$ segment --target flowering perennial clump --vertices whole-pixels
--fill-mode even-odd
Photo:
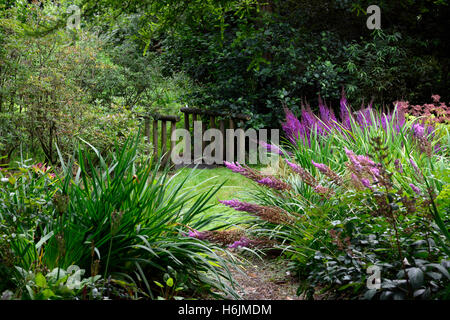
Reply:
[[[282,126],[295,152],[295,157],[284,152],[286,167],[300,178],[304,185],[288,188],[283,183],[292,181],[285,170],[280,170],[280,175],[275,178],[233,163],[226,165],[232,170],[276,191],[285,190],[290,192],[269,192],[268,198],[263,192],[254,195],[263,205],[235,200],[220,200],[221,203],[238,211],[245,211],[277,225],[264,224],[257,230],[276,238],[279,246],[291,249],[299,269],[313,273],[306,279],[321,287],[324,273],[328,277],[325,281],[333,283],[334,288],[345,291],[349,284],[361,282],[361,269],[376,261],[395,265],[384,282],[391,286],[389,278],[395,276],[406,285],[401,294],[416,298],[415,283],[409,277],[420,271],[418,267],[409,265],[411,254],[419,253],[436,266],[439,259],[448,257],[429,239],[450,240],[448,230],[439,213],[442,206],[436,199],[443,196],[445,179],[435,180],[447,163],[445,148],[439,145],[447,128],[439,124],[443,118],[433,121],[411,118],[405,102],[397,102],[397,108],[391,113],[378,113],[373,110],[371,104],[357,112],[351,112],[344,95],[341,100],[340,121],[321,99],[319,99],[319,116],[314,115],[308,105],[302,107],[301,117],[297,118],[286,108],[286,121]],[[229,244],[230,249],[254,245],[254,240],[243,236]],[[445,165],[431,166],[434,159],[438,159]],[[386,255],[386,248],[396,250],[393,254]],[[436,104],[440,97],[436,95],[432,98]],[[443,233],[436,232],[434,223]],[[430,113],[435,109],[428,105]],[[437,115],[428,115],[435,120]]]
[[[297,146],[297,141],[308,142],[309,145],[312,131],[320,136],[325,136],[331,133],[333,129],[340,132],[344,129],[349,132],[353,132],[352,122],[362,128],[367,128],[372,126],[381,127],[386,131],[391,122],[398,133],[400,132],[406,121],[405,116],[407,114],[421,117],[420,123],[415,124],[412,129],[413,133],[416,137],[425,137],[433,133],[434,129],[434,123],[446,123],[450,122],[450,110],[444,102],[439,102],[440,96],[436,95],[432,96],[434,103],[421,106],[410,106],[408,102],[402,101],[393,102],[396,107],[394,111],[390,113],[383,113],[379,114],[375,112],[372,107],[372,103],[356,112],[352,112],[344,93],[343,92],[340,104],[340,122],[336,117],[333,110],[326,105],[319,96],[319,116],[315,115],[308,105],[302,107],[300,120],[289,110],[285,108],[286,121],[281,125],[290,142]]]
[[[286,121],[281,125],[290,142],[296,145],[298,141],[308,142],[309,145],[312,131],[321,136],[325,136],[336,130],[340,132],[344,129],[350,133],[352,130],[352,122],[362,128],[366,128],[372,126],[382,127],[386,130],[389,123],[393,122],[398,133],[400,131],[405,122],[405,111],[401,108],[397,108],[395,112],[386,114],[378,115],[373,111],[371,103],[365,108],[353,113],[351,107],[348,103],[344,93],[343,94],[340,103],[340,122],[339,122],[332,109],[327,106],[319,96],[319,116],[316,116],[308,105],[302,107],[301,114],[301,120],[295,117],[291,110],[285,109]]]

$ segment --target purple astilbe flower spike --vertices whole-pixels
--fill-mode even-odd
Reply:
[[[347,99],[346,99],[344,90],[342,90],[342,96],[340,102],[340,115],[342,124],[345,129],[349,130],[351,129],[350,120],[350,114],[349,109],[350,111],[350,107],[348,104]]]
[[[372,168],[370,168],[370,173],[376,178],[380,176],[380,172],[378,168],[374,167]]]
[[[329,188],[319,185],[317,185],[314,189],[315,192],[322,196],[326,197],[328,200],[333,194],[334,196],[334,191]]]
[[[371,107],[372,103],[370,103],[368,107],[362,110],[361,111],[362,114],[364,119],[364,125],[365,127],[370,126],[372,126],[372,118],[371,116],[373,111]]]
[[[358,171],[362,171],[363,169],[363,168],[356,155],[353,151],[348,149],[345,146],[344,148],[345,152],[351,163],[353,164],[354,170]]]
[[[244,237],[243,237],[239,240],[234,242],[233,244],[229,245],[229,248],[248,247],[250,243],[250,241],[248,238]]]
[[[333,109],[330,108],[330,123],[331,127],[335,127],[340,133],[342,129],[341,128],[338,124],[338,122],[335,114],[333,110]]]
[[[319,94],[319,106],[320,120],[318,123],[321,133],[325,135],[329,133],[331,131],[331,127],[334,125],[332,117],[332,112],[322,100]]]
[[[270,144],[269,144],[264,141],[259,141],[259,144],[268,151],[272,153],[279,154],[279,155],[283,155],[283,152],[279,149],[280,148],[274,145]]]
[[[219,202],[237,211],[241,211],[251,213],[255,213],[259,212],[260,208],[260,206],[255,204],[244,202],[242,202],[236,199],[232,199],[234,200],[219,200]]]
[[[338,185],[343,185],[343,182],[341,177],[339,176],[326,165],[325,164],[317,163],[312,160],[311,159],[312,164],[323,174],[329,178],[330,180],[334,182]]]
[[[238,211],[242,211],[252,213],[257,216],[264,220],[277,224],[291,223],[292,219],[285,211],[278,207],[265,206],[249,203],[239,201],[239,200],[234,199],[232,200],[219,200],[219,202]]]
[[[347,166],[352,173],[351,180],[354,186],[358,189],[365,187],[371,189],[371,183],[368,177],[372,176],[373,181],[378,181],[380,177],[379,163],[378,165],[367,156],[360,155],[356,155],[352,150],[345,148],[345,151],[350,161]]]
[[[284,155],[283,151],[277,146],[272,144],[269,144],[264,141],[260,140],[262,141],[259,142],[262,147],[266,149],[270,152],[275,154]],[[289,155],[292,155],[292,153],[290,152],[285,152]]]
[[[400,159],[396,159],[394,162],[394,165],[396,169],[399,173],[403,173],[403,167],[400,161]]]
[[[381,125],[384,131],[386,131],[391,121],[392,117],[390,114],[382,114],[381,119],[382,117],[381,121]]]
[[[321,120],[326,123],[330,120],[330,110],[323,102],[319,95],[319,109]]]
[[[289,109],[286,108],[284,109],[286,118],[286,122],[282,124],[282,128],[290,142],[294,144],[296,144],[299,138],[300,136],[300,138],[304,137],[304,129],[302,124],[301,123]]]
[[[249,168],[241,166],[237,163],[223,161],[225,165],[234,172],[238,173],[258,183],[270,188],[281,191],[282,190],[290,190],[291,186],[284,182],[272,176],[265,176],[256,171]]]
[[[356,122],[363,128],[365,128],[372,125],[371,116],[372,111],[370,107],[370,106],[357,112]]]
[[[422,181],[424,180],[423,175],[416,163],[413,159],[414,158],[410,158],[410,163],[414,170],[417,176],[415,177]]]
[[[319,130],[318,120],[312,111],[309,106],[307,108],[303,108],[302,111],[302,123],[305,130],[306,135],[309,142],[311,131],[316,132],[320,131]]]
[[[421,193],[421,190],[416,186],[414,184],[410,183],[409,185],[414,192],[418,195],[422,194]]]
[[[352,184],[356,189],[361,190],[362,188],[362,183],[360,179],[356,174],[352,173],[351,175],[351,179],[350,180]]]
[[[409,160],[412,167],[413,167],[416,172],[420,171],[419,170],[419,169],[416,163],[413,158],[409,158],[411,159]]]
[[[207,237],[207,233],[206,232],[202,232],[195,230],[190,230],[188,234],[188,237],[197,238],[195,239],[203,240]]]
[[[282,181],[271,176],[267,176],[255,182],[266,186],[273,189],[281,191],[282,190],[288,190],[292,188],[286,183]]]
[[[361,155],[359,155],[357,156],[356,157],[357,160],[361,165],[370,166],[372,167],[376,165],[374,161],[373,161],[367,156]]]
[[[356,155],[352,150],[351,150],[344,146],[344,150],[346,154],[349,158],[350,159],[352,157],[354,157],[355,159]]]
[[[301,167],[296,164],[289,161],[285,159],[285,161],[293,171],[297,173],[301,178],[303,182],[314,188],[316,187],[318,183],[314,177],[307,171]]]
[[[424,137],[425,133],[425,129],[422,125],[415,123],[417,124],[413,124],[411,128],[414,136],[417,137],[421,138]]]
[[[304,170],[303,168],[302,168],[296,164],[289,161],[290,160],[285,159],[285,162],[291,167],[293,171],[298,173]]]
[[[246,177],[255,181],[261,179],[261,175],[257,172],[247,167],[243,167],[238,163],[236,161],[236,163],[224,161],[225,166],[233,171],[233,172],[238,173]]]
[[[238,163],[224,161],[225,166],[231,170],[236,173],[241,173],[241,174],[245,173],[246,170]]]
[[[356,114],[356,121],[360,126],[364,128],[365,126],[365,122],[363,118],[364,118],[364,117],[361,111],[358,111]]]
[[[330,170],[329,167],[324,164],[313,162],[315,161],[311,160],[312,164],[322,173],[325,174]]]
[[[361,178],[361,184],[362,182],[363,186],[370,189],[371,188],[371,184],[369,179],[367,179],[363,178],[362,180]]]

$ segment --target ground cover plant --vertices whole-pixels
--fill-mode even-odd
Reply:
[[[440,110],[441,117],[428,113],[415,118],[406,113],[406,103],[399,103],[392,113],[382,113],[368,107],[354,113],[346,100],[342,97],[340,119],[319,99],[320,116],[314,115],[306,105],[299,121],[290,110],[286,110],[286,121],[283,126],[290,144],[281,161],[278,175],[266,175],[236,163],[226,163],[230,169],[254,181],[260,186],[258,191],[253,193],[254,201],[223,200],[222,204],[258,217],[259,227],[254,232],[275,240],[291,261],[291,266],[304,281],[297,292],[308,297],[349,298],[414,299],[449,298],[449,238],[448,222],[450,210],[448,200],[449,155],[448,150],[448,108],[434,95],[435,102],[427,107]],[[381,271],[380,288],[368,287],[371,266],[379,267]]]

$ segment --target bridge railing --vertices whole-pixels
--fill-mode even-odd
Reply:
[[[172,135],[176,128],[177,123],[181,120],[179,116],[173,115],[167,115],[155,114],[151,115],[145,114],[138,115],[144,120],[144,131],[148,141],[153,143],[153,154],[158,157],[162,157],[162,166],[166,165],[171,160],[170,156],[175,147],[176,141],[171,140]],[[244,128],[246,122],[250,120],[250,116],[242,114],[232,114],[224,112],[217,112],[195,108],[184,107],[180,109],[184,116],[184,128],[191,133],[196,121],[201,121],[201,137],[207,129],[216,129],[220,130],[223,138],[223,146],[225,151],[227,143],[226,129],[231,129]],[[191,138],[190,141],[186,140],[185,151],[189,149],[192,156],[193,154],[194,143],[198,143]],[[202,139],[201,144],[202,155],[208,143]],[[225,159],[225,153],[223,154],[222,164]],[[245,139],[243,136],[241,139]]]

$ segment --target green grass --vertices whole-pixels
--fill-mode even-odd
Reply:
[[[219,215],[229,223],[231,221],[236,224],[243,224],[248,218],[245,213],[236,211],[220,204],[217,200],[228,200],[230,199],[249,200],[248,191],[254,189],[254,183],[250,180],[226,168],[222,167],[223,168],[205,169],[199,169],[183,168],[178,170],[173,178],[177,182],[185,178],[191,170],[195,171],[194,176],[186,182],[185,188],[189,188],[195,190],[196,193],[200,194],[214,186],[223,185],[216,194],[215,197],[211,198],[208,204],[213,206],[204,214],[209,215]],[[216,225],[208,227],[220,227],[219,222]],[[192,199],[194,202],[196,198]]]

